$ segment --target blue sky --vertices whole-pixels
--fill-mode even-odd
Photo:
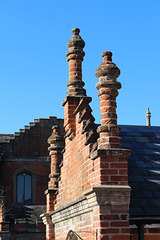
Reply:
[[[113,62],[121,69],[121,74],[118,79],[122,84],[117,101],[118,106],[117,111],[119,124],[141,125],[146,125],[145,113],[148,106],[152,114],[151,125],[159,125],[160,115],[159,106],[160,84],[159,70],[160,62],[160,0],[155,0],[151,1],[147,0],[116,0],[112,1],[104,0],[83,0],[79,1],[65,0],[60,1],[50,0],[0,0],[0,86],[1,91],[0,96],[1,109],[0,126],[0,133],[14,133],[37,118],[46,118],[49,116],[56,116],[63,119],[63,111],[62,102],[66,95],[67,88],[66,84],[68,80],[68,63],[65,55],[68,50],[66,45],[72,34],[71,32],[72,28],[77,27],[81,30],[80,34],[86,44],[84,50],[86,54],[83,64],[83,80],[87,91],[87,95],[92,97],[92,101],[91,105],[96,122],[100,122],[99,100],[95,86],[98,80],[95,76],[95,71],[102,61],[101,52],[108,50],[113,52]]]

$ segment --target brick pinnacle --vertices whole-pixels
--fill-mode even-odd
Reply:
[[[85,43],[79,34],[80,30],[78,28],[74,28],[73,30],[72,28],[72,36],[70,40],[68,41],[67,45],[69,49],[69,50],[66,55],[67,56],[67,60],[69,63],[69,80],[67,84],[68,87],[67,96],[86,96],[86,91],[83,89],[84,83],[82,80],[82,64],[83,58],[85,54],[83,50]]]
[[[118,67],[112,62],[112,53],[108,51],[102,53],[103,61],[98,68],[95,73],[96,77],[99,78],[99,82],[95,85],[99,91],[98,90],[98,95],[100,100],[101,120],[101,126],[99,126],[97,130],[100,134],[100,138],[98,140],[98,148],[100,149],[113,148],[117,148],[121,146],[121,140],[119,137],[119,133],[120,129],[117,125],[117,121],[116,106],[117,108],[116,99],[117,95],[118,97],[118,92],[117,90],[121,88],[121,84],[117,81],[117,77],[120,75],[120,71]]]

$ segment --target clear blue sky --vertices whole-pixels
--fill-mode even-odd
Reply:
[[[117,111],[119,124],[146,125],[145,113],[148,106],[152,114],[151,125],[160,125],[160,110],[159,106],[160,92],[160,78],[159,74],[160,64],[160,0],[116,0],[112,1],[104,0],[83,0],[79,1],[65,0],[58,1],[54,0],[0,0],[0,101],[1,105],[0,124],[0,133],[13,133],[38,118],[46,118],[49,116],[56,116],[63,119],[63,108],[61,104],[66,95],[67,88],[66,84],[68,80],[68,63],[65,55],[68,49],[66,45],[72,34],[71,32],[72,28],[77,27],[81,30],[80,34],[86,44],[84,50],[86,54],[83,64],[83,79],[88,96],[91,96],[93,100],[91,104],[96,121],[96,123],[100,122],[99,101],[95,84],[99,81],[95,76],[95,71],[102,61],[101,52],[108,50],[113,52],[113,61],[121,69],[121,74],[118,80],[122,83],[122,89],[120,89],[117,101],[118,106]]]

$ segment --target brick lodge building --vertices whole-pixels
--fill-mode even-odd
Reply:
[[[89,240],[160,240],[160,127],[150,127],[150,111],[146,113],[148,126],[141,126],[117,125],[116,100],[121,83],[116,80],[120,74],[120,70],[112,61],[112,53],[108,51],[102,53],[103,60],[95,73],[98,80],[96,86],[100,103],[101,124],[96,125],[92,110],[89,104],[92,100],[86,93],[82,79],[82,62],[85,54],[83,50],[85,44],[79,34],[80,30],[76,27],[72,32],[72,36],[67,45],[69,49],[66,55],[69,63],[69,77],[67,95],[62,104],[64,108],[64,120],[53,117],[38,120],[13,135],[0,134],[1,156],[0,162],[1,172],[1,203],[0,216],[1,230],[0,235],[2,239],[29,239],[33,238],[37,240],[76,240],[80,239]]]

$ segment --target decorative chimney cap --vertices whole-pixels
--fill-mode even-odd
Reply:
[[[106,51],[102,53],[103,61],[100,65],[98,69],[96,70],[95,74],[97,78],[107,76],[110,78],[116,79],[120,75],[120,71],[118,67],[112,62],[112,52],[108,51]]]
[[[85,43],[79,34],[80,33],[80,29],[78,28],[73,28],[72,31],[72,36],[70,40],[68,41],[67,46],[69,48],[73,47],[77,47],[84,48],[85,44]]]

